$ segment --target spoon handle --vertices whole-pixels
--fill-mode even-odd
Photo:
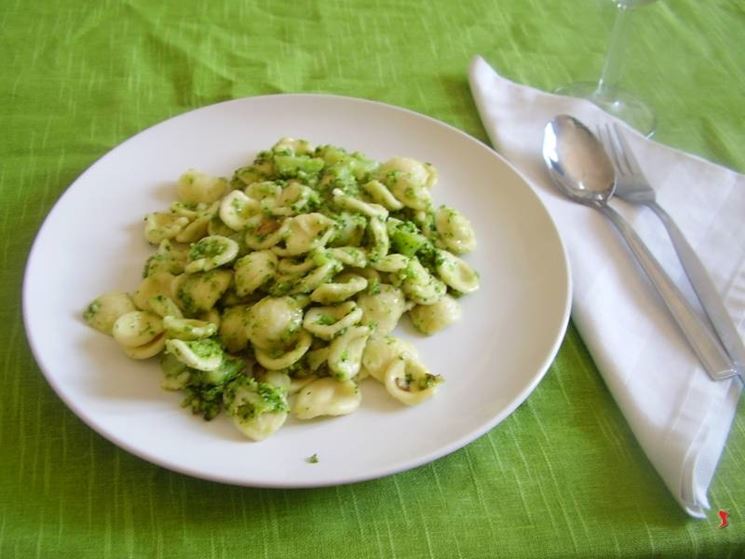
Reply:
[[[745,367],[745,347],[729,314],[711,278],[693,249],[674,221],[660,205],[652,201],[647,204],[660,219],[667,231],[685,272],[701,303],[702,307],[709,318],[723,345],[741,372]]]
[[[604,204],[598,204],[594,206],[611,220],[624,238],[632,252],[652,283],[700,360],[709,376],[714,380],[722,380],[736,375],[738,371],[717,338],[702,319],[691,306],[685,297],[630,225],[615,210]]]

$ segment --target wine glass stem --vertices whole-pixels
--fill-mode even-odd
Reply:
[[[616,16],[610,36],[607,53],[598,84],[596,93],[600,96],[604,96],[608,89],[616,85],[620,74],[620,63],[626,40],[626,31],[629,9],[623,6],[618,6]]]

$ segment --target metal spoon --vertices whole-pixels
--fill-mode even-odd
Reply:
[[[559,190],[572,200],[589,206],[599,211],[611,220],[623,237],[642,268],[657,291],[711,378],[715,380],[721,380],[737,375],[737,369],[717,338],[688,302],[685,297],[630,225],[607,203],[613,194],[615,186],[615,170],[602,146],[589,129],[571,116],[559,115],[547,124],[544,130],[543,156],[551,176]]]

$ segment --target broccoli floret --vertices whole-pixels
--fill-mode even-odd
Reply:
[[[329,145],[323,145],[316,148],[314,155],[323,159],[329,165],[346,162],[350,156],[343,148]]]
[[[437,266],[441,263],[442,257],[439,250],[437,248],[431,241],[425,241],[416,253],[416,257],[423,266],[428,269],[431,273],[436,274]]]
[[[262,168],[255,165],[242,167],[236,170],[231,180],[231,186],[236,189],[243,189],[246,185],[266,179],[267,175]]]
[[[218,415],[222,409],[223,403],[224,386],[220,385],[198,384],[190,384],[185,387],[186,398],[182,402],[182,407],[189,408],[196,415],[201,415],[205,420],[209,421]]]
[[[276,155],[274,158],[274,164],[277,171],[282,178],[298,178],[302,180],[307,180],[318,175],[323,168],[325,163],[321,158],[311,158],[307,156],[283,155]]]
[[[355,197],[358,197],[360,193],[360,188],[354,175],[350,165],[336,164],[325,168],[321,176],[320,185],[324,195],[329,199],[332,195],[332,191],[336,189],[340,190],[345,194]]]
[[[376,161],[368,158],[363,154],[359,152],[354,152],[349,162],[353,172],[358,181],[366,181],[371,179],[373,174],[377,169],[379,165]]]
[[[210,371],[198,371],[200,383],[216,385],[224,385],[238,375],[244,369],[244,362],[240,359],[225,355],[220,366],[216,370]]]
[[[388,231],[392,250],[408,257],[414,256],[428,241],[426,237],[421,233],[415,223],[411,221],[401,221],[392,218],[388,220]]]
[[[200,415],[206,420],[211,420],[219,414],[223,407],[223,397],[229,383],[234,379],[240,376],[244,368],[243,360],[226,355],[218,369],[210,372],[187,368],[188,378],[183,386],[186,396],[182,403],[182,407],[190,408],[194,414]]]

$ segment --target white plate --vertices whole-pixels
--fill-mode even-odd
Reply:
[[[531,393],[553,360],[567,327],[570,303],[570,282],[566,256],[556,228],[536,194],[507,163],[486,146],[448,125],[403,109],[365,100],[323,95],[272,95],[224,102],[187,113],[143,131],[105,155],[77,179],[56,204],[38,234],[27,265],[23,296],[25,328],[36,359],[53,389],[82,420],[113,443],[155,464],[194,476],[233,484],[274,487],[305,487],[347,483],[383,476],[424,464],[464,446],[502,421]],[[317,144],[328,143],[359,151],[379,160],[402,154],[435,164],[441,177],[433,192],[434,200],[461,209],[473,222],[480,246],[466,258],[481,274],[482,290],[463,298],[462,322],[432,337],[419,336],[400,326],[400,335],[413,341],[427,366],[447,379],[436,397],[419,406],[406,408],[387,396],[381,386],[371,380],[363,382],[363,407],[351,416],[303,422],[289,421],[277,434],[262,443],[250,443],[222,416],[208,423],[179,407],[181,394],[161,391],[158,364],[129,361],[111,339],[85,326],[80,311],[97,295],[115,289],[132,290],[139,284],[143,263],[151,251],[142,238],[142,217],[148,212],[166,207],[174,197],[173,180],[190,167],[225,177],[283,136],[301,137]],[[304,459],[316,453],[320,462],[311,465]]]

